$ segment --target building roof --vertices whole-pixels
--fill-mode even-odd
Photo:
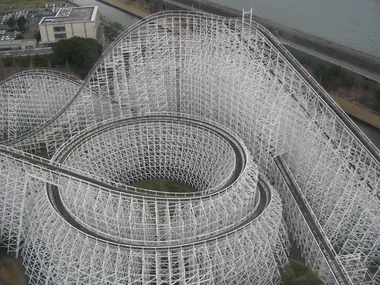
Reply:
[[[98,6],[85,6],[83,7],[78,7],[60,8],[56,15],[52,17],[43,17],[40,22],[39,24],[57,23],[61,24],[65,23],[82,22],[88,22],[95,21],[97,12],[98,10]]]
[[[21,39],[19,40],[10,40],[0,41],[0,47],[5,46],[13,46],[20,45],[35,44],[36,46],[37,42],[36,39]]]

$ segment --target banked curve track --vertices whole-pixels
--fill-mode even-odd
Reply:
[[[1,169],[2,243],[11,252],[22,255],[30,284],[280,284],[279,270],[287,261],[288,241],[286,227],[292,233],[306,261],[326,284],[379,284],[379,172],[378,151],[351,123],[320,86],[313,81],[281,44],[260,25],[201,13],[165,11],[142,19],[120,36],[101,57],[84,82],[56,72],[39,70],[24,72],[0,83],[2,144],[0,151]],[[197,192],[182,194],[163,193],[131,187],[133,183],[151,179],[171,179],[190,185]],[[308,222],[272,157],[280,156],[300,192],[298,196],[314,221]],[[41,152],[53,159],[47,160],[30,153]],[[329,260],[321,244],[328,246]]]

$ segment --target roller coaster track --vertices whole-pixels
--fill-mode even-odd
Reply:
[[[290,190],[292,195],[296,201],[302,212],[302,214],[307,222],[309,227],[318,243],[336,278],[340,284],[353,284],[339,261],[336,259],[336,254],[330,244],[326,239],[326,237],[316,222],[315,219],[301,193],[302,193],[299,188],[289,169],[286,165],[285,160],[280,156],[274,157],[274,159],[276,165],[282,176],[285,180]]]
[[[322,254],[311,255],[312,264],[327,264],[316,269],[327,284],[354,284],[367,279],[342,263],[341,258],[368,254],[376,263],[375,246],[380,239],[375,232],[371,237],[371,252],[360,252],[352,246],[365,240],[356,229],[368,224],[375,225],[371,215],[379,202],[380,152],[309,74],[271,33],[258,23],[195,12],[167,11],[146,17],[132,26],[112,43],[92,69],[83,83],[58,74],[56,78],[69,81],[78,88],[51,117],[45,118],[14,139],[0,141],[0,158],[4,165],[0,178],[4,185],[0,200],[4,205],[4,235],[11,240],[17,228],[17,254],[21,239],[25,239],[26,268],[42,269],[35,282],[67,284],[72,271],[65,269],[51,273],[65,263],[53,258],[62,255],[69,264],[75,247],[92,266],[71,268],[77,284],[88,284],[92,282],[126,284],[140,283],[169,284],[175,285],[212,283],[245,284],[278,284],[280,275],[270,276],[276,266],[284,266],[287,239],[281,219],[282,207],[277,192],[267,181],[284,181],[306,224]],[[145,167],[157,158],[166,162],[158,165],[170,172],[178,166],[191,165],[191,171],[207,166],[209,160],[222,165],[225,145],[232,149],[234,169],[225,168],[226,175],[207,193],[164,193],[133,187],[128,184],[97,174],[98,169],[116,168],[113,173],[120,173],[138,160]],[[115,146],[113,154],[119,154],[125,145],[130,146],[127,135],[122,142],[111,141],[118,138],[107,134],[124,127],[133,129],[135,125],[161,125],[168,128],[148,137],[142,128],[136,128],[136,135],[147,140],[136,143],[139,156],[126,152],[124,158],[133,157],[124,164],[118,164],[106,157],[108,148]],[[155,147],[164,137],[178,149],[201,157],[203,152],[190,143],[206,137],[204,145],[212,154],[180,165],[182,156],[170,153],[175,158],[162,156],[165,151]],[[51,161],[12,148],[23,148],[28,142],[54,143],[55,131],[61,135],[52,148],[56,152]],[[40,199],[40,188],[28,192],[35,179],[45,185],[46,202],[41,209],[25,200],[26,195]],[[52,224],[71,233],[65,239],[66,245],[58,245]],[[19,220],[35,213],[39,217],[24,229]],[[369,284],[377,284],[380,268],[370,279]],[[17,75],[0,84],[17,84]],[[366,267],[356,258],[355,268],[365,271]],[[46,227],[48,232],[46,239],[37,235]],[[34,248],[42,248],[47,244],[46,252],[35,253]],[[331,205],[328,216],[319,208]],[[196,173],[191,177],[200,181],[206,179]],[[51,178],[38,177],[39,173],[49,173]],[[75,165],[76,156],[86,160]],[[129,205],[136,207],[126,217]],[[25,188],[21,199],[20,184]],[[101,278],[91,268],[102,272]],[[195,268],[188,269],[195,259]],[[30,71],[21,76],[33,76]],[[185,131],[180,138],[181,125]],[[291,78],[282,75],[289,71]],[[243,176],[248,179],[239,185]],[[226,222],[220,219],[226,213]],[[72,238],[78,232],[79,240]],[[118,270],[113,264],[122,264]],[[246,266],[240,271],[239,263]],[[258,60],[250,67],[252,59]],[[364,228],[365,234],[373,233]],[[196,275],[188,277],[190,271]]]

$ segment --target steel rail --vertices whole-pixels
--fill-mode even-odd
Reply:
[[[343,268],[343,266],[337,260],[336,255],[333,249],[329,244],[313,216],[307,205],[307,203],[303,197],[297,183],[291,174],[290,170],[288,168],[284,159],[280,155],[273,158],[276,165],[281,175],[285,181],[292,195],[300,209],[302,214],[319,246],[321,249],[326,261],[327,261],[331,270],[334,274],[337,280],[341,284],[353,284],[350,278]]]

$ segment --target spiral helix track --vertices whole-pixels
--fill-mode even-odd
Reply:
[[[326,284],[380,284],[380,226],[379,217],[380,175],[379,152],[362,134],[269,32],[257,24],[200,13],[167,11],[147,17],[125,31],[105,52],[83,82],[61,73],[45,70],[32,70],[15,75],[0,83],[0,167],[1,243],[10,253],[21,255],[29,284],[281,284],[281,271],[288,259],[289,231],[297,243],[306,261]],[[157,179],[177,181],[190,187],[192,192],[163,192],[135,187],[135,183]]]

